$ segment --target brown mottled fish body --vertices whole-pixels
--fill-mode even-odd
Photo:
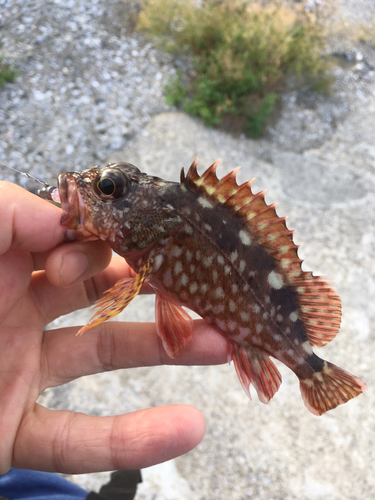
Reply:
[[[135,279],[128,278],[117,283],[99,303],[99,310],[83,331],[120,312],[139,291],[145,280],[156,290],[156,321],[157,331],[168,354],[173,357],[191,340],[193,322],[181,306],[186,306],[200,315],[228,340],[228,351],[245,392],[250,396],[249,385],[254,386],[261,401],[267,403],[279,388],[282,377],[269,356],[278,359],[294,371],[300,380],[301,392],[307,408],[313,413],[319,415],[360,394],[366,387],[363,381],[313,354],[312,346],[320,347],[333,339],[340,327],[341,303],[334,287],[309,273],[303,272],[291,232],[286,228],[285,219],[277,216],[274,205],[266,205],[263,192],[253,194],[250,181],[237,186],[235,170],[220,180],[216,175],[217,162],[199,177],[194,161],[186,177],[182,170],[181,183],[168,182],[142,173],[131,164],[112,164],[103,169],[96,167],[80,173],[64,173],[59,176],[59,190],[64,211],[62,224],[87,236],[96,236],[107,241],[115,251],[125,258],[137,274]]]

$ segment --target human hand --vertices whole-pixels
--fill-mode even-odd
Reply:
[[[176,457],[194,448],[202,440],[205,430],[204,418],[197,408],[185,405],[174,405],[149,409],[111,417],[96,417],[74,412],[49,410],[35,402],[45,388],[61,385],[84,375],[122,368],[163,364],[213,364],[226,362],[226,341],[202,321],[195,321],[193,341],[172,360],[165,354],[153,323],[105,323],[76,338],[77,327],[44,331],[45,326],[57,317],[92,304],[118,280],[133,273],[122,258],[111,259],[111,249],[101,241],[64,243],[64,230],[60,225],[61,212],[58,208],[10,183],[0,181],[0,474],[7,472],[11,466],[22,468],[70,473],[79,473],[120,469],[135,469],[145,467]]]

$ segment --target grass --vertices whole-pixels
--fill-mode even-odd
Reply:
[[[0,86],[5,86],[7,82],[8,83],[12,83],[19,75],[17,72],[12,69],[13,68],[5,63],[4,64],[4,59],[0,57]]]
[[[240,0],[208,0],[201,2],[194,0],[149,0],[143,3],[138,22],[138,30],[155,39],[160,49],[188,58],[194,69],[184,73],[178,70],[176,78],[166,86],[167,104],[179,106],[187,112],[200,117],[209,126],[221,124],[227,116],[234,116],[241,120],[245,133],[258,138],[262,133],[268,117],[272,114],[280,91],[289,75],[294,75],[304,85],[316,90],[327,92],[330,86],[329,63],[321,56],[325,43],[323,31],[316,22],[302,10],[296,11],[281,5],[266,5]]]

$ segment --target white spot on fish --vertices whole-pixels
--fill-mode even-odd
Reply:
[[[278,334],[274,334],[273,337],[276,342],[278,342],[282,340],[282,336]]]
[[[235,251],[233,251],[230,255],[230,259],[233,263],[238,257],[238,253],[236,249]]]
[[[261,323],[257,323],[256,326],[256,333],[259,334],[261,333],[263,329],[263,325]]]
[[[177,275],[181,273],[183,269],[182,263],[179,261],[177,261],[174,267],[174,274]]]
[[[282,288],[283,287],[283,283],[282,276],[274,271],[271,271],[268,276],[268,282],[272,288],[277,289],[277,290]]]
[[[291,262],[290,259],[283,258],[285,259],[281,259],[281,266],[284,270],[285,269],[290,265]]]
[[[226,323],[222,320],[220,320],[216,319],[215,322],[217,326],[218,326],[220,330],[225,331],[226,331]]]
[[[245,292],[249,291],[250,288],[248,284],[245,284],[243,287],[243,292],[247,293]]]
[[[247,312],[241,311],[240,314],[241,320],[245,322],[249,321],[250,317],[248,313]]]
[[[174,245],[171,250],[171,255],[174,257],[180,257],[182,253],[182,248],[176,245]]]
[[[232,311],[232,313],[236,311],[237,307],[237,305],[233,300],[229,300],[229,309],[231,313]]]
[[[247,232],[243,230],[242,229],[239,233],[239,236],[241,241],[244,245],[249,246],[251,244],[251,240]]]
[[[218,314],[224,311],[224,305],[222,304],[220,304],[213,307],[213,312],[214,314]]]
[[[232,288],[232,292],[235,293],[239,292],[238,291],[238,286],[237,284],[233,284],[231,288]]]
[[[190,267],[190,272],[193,274],[195,272],[196,266],[193,264],[191,264]]]
[[[254,313],[258,314],[260,311],[260,306],[257,304],[256,303],[253,307],[253,309]]]
[[[230,273],[231,269],[232,268],[228,265],[227,264],[224,268],[224,272],[226,276],[227,275]]]
[[[296,312],[291,312],[293,313],[290,313],[289,317],[292,322],[296,322],[298,318],[298,316]]]
[[[198,200],[202,207],[207,208],[213,208],[213,206],[210,201],[203,197],[199,197]]]
[[[190,293],[193,294],[197,292],[198,288],[198,286],[196,282],[194,282],[190,284],[189,289]]]
[[[278,322],[282,322],[283,318],[281,314],[277,314],[276,318]]]
[[[165,273],[164,272],[163,278],[163,282],[164,286],[168,288],[173,286],[173,282],[171,269],[169,267]]]
[[[232,320],[228,320],[227,323],[228,329],[233,332],[236,328],[237,327],[237,323],[236,322]]]
[[[193,227],[189,224],[185,224],[184,229],[187,234],[192,235],[193,233]]]
[[[190,250],[186,250],[185,256],[186,255],[187,262],[190,262],[192,258],[192,252]]]
[[[239,327],[239,331],[242,336],[244,337],[250,334],[251,332],[250,328],[246,327]]]
[[[214,283],[216,283],[218,278],[218,273],[216,269],[215,268],[212,272],[212,278]]]
[[[185,274],[184,273],[181,277],[181,283],[184,287],[189,281],[189,279],[187,275]]]
[[[305,351],[306,352],[310,355],[314,354],[313,353],[313,351],[311,347],[311,346],[308,341],[305,341],[302,345],[302,347]]]
[[[239,270],[241,273],[245,270],[246,264],[245,260],[241,260],[239,266]]]
[[[220,264],[224,264],[225,260],[224,262],[224,258],[223,256],[219,254],[217,257],[217,262]]]
[[[223,298],[224,296],[224,292],[222,288],[221,287],[217,287],[214,293],[215,297],[219,298]]]
[[[213,261],[213,256],[209,256],[211,257],[205,257],[202,262],[203,264],[203,266],[207,268],[211,266]]]
[[[164,260],[164,259],[163,255],[160,254],[156,256],[154,261],[153,270],[155,272],[160,268]]]
[[[205,294],[208,290],[209,287],[208,284],[204,283],[200,285],[201,292],[203,292]]]

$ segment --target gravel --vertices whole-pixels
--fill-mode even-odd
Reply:
[[[154,115],[167,110],[163,93],[164,86],[175,73],[171,56],[162,53],[132,30],[138,0],[42,0],[0,0],[0,54],[21,74],[14,83],[0,89],[0,158],[2,162],[53,183],[60,171],[86,168],[94,164],[104,164],[109,156],[128,147]],[[336,86],[333,96],[326,98],[312,93],[305,89],[285,91],[281,99],[281,115],[268,127],[266,140],[282,150],[299,152],[319,147],[335,133],[338,125],[349,113],[353,95],[366,94],[367,82],[373,79],[375,62],[370,47],[353,48],[352,42],[339,37],[330,49],[339,64],[335,70]],[[0,179],[15,181],[33,190],[38,189],[35,183],[0,167]],[[341,15],[347,19],[355,10],[357,18],[362,9],[353,9],[351,3],[342,1],[340,7]],[[371,9],[372,1],[361,0],[363,14]],[[318,3],[323,10],[328,2],[306,2],[311,9]]]
[[[0,89],[0,160],[15,168],[25,169],[34,175],[53,180],[57,172],[102,163],[110,153],[125,147],[134,135],[140,131],[153,115],[167,109],[164,102],[163,87],[174,72],[169,56],[161,53],[135,33],[127,35],[126,26],[129,17],[124,2],[110,2],[102,0],[42,0],[0,0],[0,52],[20,74],[15,83]],[[14,180],[8,170],[0,174],[3,179]]]

